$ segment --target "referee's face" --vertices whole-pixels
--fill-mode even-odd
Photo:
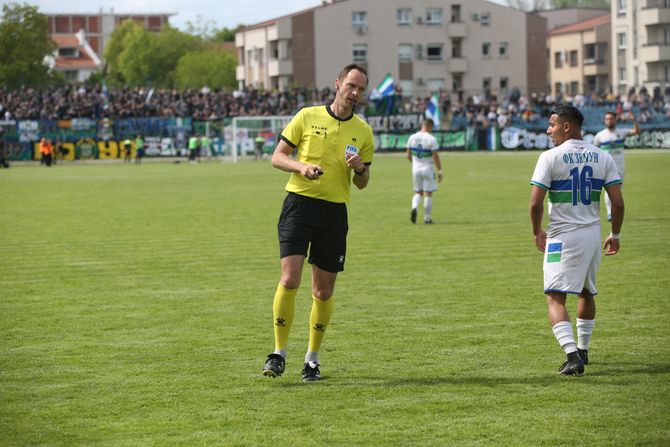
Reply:
[[[367,78],[363,73],[355,69],[349,71],[343,80],[337,80],[337,95],[342,103],[343,106],[353,109],[363,96],[367,86]]]

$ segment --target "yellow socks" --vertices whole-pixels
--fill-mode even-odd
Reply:
[[[274,297],[273,306],[274,335],[275,337],[275,352],[285,357],[289,334],[294,317],[295,305],[295,297],[298,289],[288,289],[279,284]]]
[[[306,357],[306,361],[318,361],[318,352],[322,343],[324,335],[333,312],[333,298],[323,301],[322,301],[313,296],[313,303],[310,316],[310,331],[308,348],[308,352]]]

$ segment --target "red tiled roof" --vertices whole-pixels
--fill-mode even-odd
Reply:
[[[90,69],[97,68],[96,62],[82,44],[80,44],[76,35],[70,34],[60,34],[58,35],[52,35],[51,39],[57,44],[58,48],[77,48],[79,53],[77,57],[71,57],[55,56],[55,70]]]
[[[65,57],[57,56],[55,59],[55,69],[90,69],[97,68],[95,62],[83,47],[79,49],[79,56],[75,58],[73,57]]]
[[[553,35],[570,33],[586,31],[591,30],[597,27],[607,24],[611,22],[611,14],[608,12],[604,14],[582,21],[573,24],[560,27],[554,29],[549,31],[548,35]]]
[[[75,34],[54,34],[50,36],[59,48],[75,48],[80,46],[79,42]]]

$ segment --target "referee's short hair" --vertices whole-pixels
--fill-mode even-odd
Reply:
[[[582,124],[584,120],[584,117],[580,110],[573,106],[572,105],[563,103],[564,104],[559,104],[553,107],[551,114],[555,114],[564,121],[570,122],[576,124],[581,128]]]
[[[346,66],[340,71],[340,72],[337,79],[341,81],[347,76],[350,71],[355,70],[359,71],[365,75],[366,79],[366,85],[368,82],[368,75],[367,70],[363,67],[357,64],[350,64]]]

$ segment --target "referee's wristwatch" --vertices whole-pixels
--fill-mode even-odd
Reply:
[[[354,169],[354,174],[360,176],[364,174],[365,172],[365,166],[360,172],[355,170]]]

